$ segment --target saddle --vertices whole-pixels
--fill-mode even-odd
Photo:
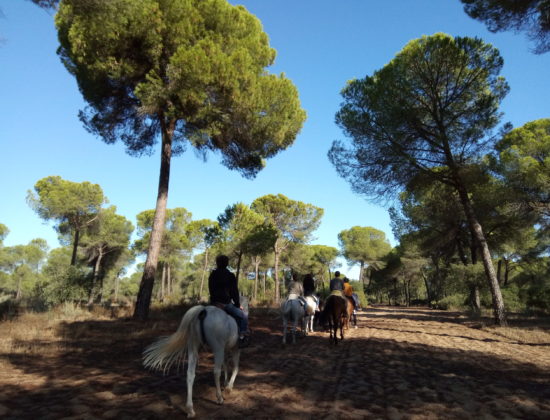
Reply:
[[[239,320],[236,316],[225,310],[225,308],[226,304],[221,303],[217,302],[210,303],[211,306],[214,306],[222,310],[229,316],[234,319],[237,323],[238,326],[239,324]]]
[[[298,300],[301,305],[301,306],[305,307],[307,304],[307,303],[304,297],[294,293],[290,293],[287,299],[288,300]]]

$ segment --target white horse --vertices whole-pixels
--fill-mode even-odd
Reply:
[[[318,302],[314,296],[305,296],[306,303],[305,314],[305,323],[306,327],[305,330],[306,336],[310,332],[314,331],[313,327],[315,314],[318,310]]]
[[[299,322],[303,333],[305,330],[304,321],[305,311],[304,307],[301,301],[299,300],[297,295],[290,294],[287,300],[282,304],[281,309],[282,316],[283,320],[283,344],[286,344],[287,325],[289,321],[293,322],[292,330],[293,338],[293,344],[297,343],[296,342],[296,328]]]
[[[208,345],[214,355],[214,376],[216,391],[217,403],[221,405],[224,401],[220,385],[220,376],[222,367],[224,371],[225,389],[231,391],[239,369],[240,351],[238,345],[238,329],[237,322],[223,310],[213,306],[206,306],[198,305],[189,309],[184,315],[176,332],[170,336],[161,338],[146,348],[144,352],[143,364],[147,367],[165,372],[173,365],[185,362],[186,354],[188,359],[187,380],[187,395],[186,408],[188,417],[195,417],[192,399],[192,391],[199,349],[202,344]],[[230,379],[227,382],[227,371],[226,350],[231,357],[233,367]],[[241,300],[241,304],[248,310],[246,298]]]

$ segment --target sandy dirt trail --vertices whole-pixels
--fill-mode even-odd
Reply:
[[[550,419],[550,343],[542,342],[531,343],[505,337],[496,329],[482,328],[459,314],[418,308],[377,307],[361,312],[358,318],[358,328],[345,331],[345,340],[336,346],[329,344],[328,333],[317,332],[299,339],[296,345],[282,345],[280,320],[275,310],[252,310],[253,344],[241,352],[241,368],[232,393],[226,393],[224,406],[216,405],[212,371],[212,357],[207,353],[201,353],[194,391],[194,405],[198,418],[303,418],[430,419]],[[140,364],[140,352],[157,336],[171,334],[177,326],[179,319],[151,322],[144,331],[143,325],[127,320],[86,322],[66,324],[59,332],[63,342],[59,352],[50,352],[45,357],[1,354],[5,371],[0,377],[0,417],[9,419],[127,419],[186,418],[183,408],[185,397],[185,375],[172,372],[167,376],[144,371]]]

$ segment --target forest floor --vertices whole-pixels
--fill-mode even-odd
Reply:
[[[282,324],[276,310],[261,308],[251,309],[250,322],[253,332],[251,346],[242,350],[240,370],[233,391],[225,394],[225,404],[216,405],[212,371],[213,357],[207,352],[201,353],[194,389],[194,407],[198,418],[323,418],[392,419],[550,419],[550,325],[548,321],[522,318],[511,319],[511,328],[490,327],[484,320],[472,320],[460,313],[439,311],[422,308],[372,307],[359,313],[358,328],[345,331],[345,339],[336,346],[329,343],[328,333],[318,332],[299,338],[296,344],[282,345],[281,332]],[[142,323],[122,318],[55,320],[43,315],[23,315],[21,319],[0,323],[0,418],[7,419],[185,419],[185,375],[172,371],[166,376],[144,370],[141,365],[141,354],[144,348],[158,337],[175,332],[181,317],[181,309],[153,313],[149,322]]]

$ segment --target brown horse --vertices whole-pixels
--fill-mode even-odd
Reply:
[[[330,333],[330,342],[334,341],[334,345],[338,343],[337,332],[340,328],[340,339],[344,340],[343,326],[344,328],[344,320],[348,317],[347,310],[347,300],[343,296],[331,295],[326,300],[320,319],[322,325],[328,325]]]
[[[350,324],[350,320],[352,322],[354,327],[357,328],[357,320],[356,316],[354,312],[355,307],[352,301],[352,298],[346,297],[346,309],[347,317],[344,322],[344,329],[349,329]]]

